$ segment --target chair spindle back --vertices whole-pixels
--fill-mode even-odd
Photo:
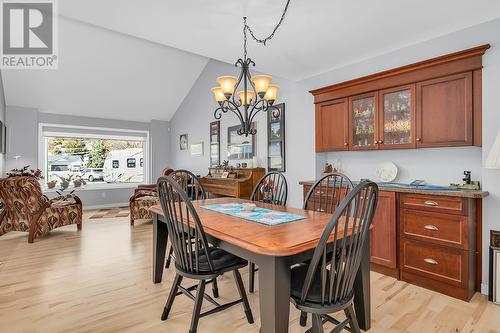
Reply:
[[[211,272],[215,271],[210,256],[208,242],[204,230],[197,213],[184,189],[170,176],[164,176],[159,178],[157,185],[159,198],[162,209],[167,221],[168,234],[175,254],[175,264],[177,268],[188,273],[196,273],[200,272],[200,255],[205,255]]]
[[[322,293],[322,305],[333,304],[349,300],[353,297],[353,286],[363,253],[363,247],[369,234],[369,228],[378,202],[378,186],[373,182],[364,180],[347,194],[335,211],[330,221],[324,231],[311,261],[305,280],[301,296],[302,301],[306,300],[315,275],[317,270],[320,270]]]
[[[286,179],[282,173],[275,171],[269,172],[261,178],[255,187],[249,200],[255,201],[277,205],[284,206],[286,205],[288,187]]]
[[[306,196],[304,202],[303,209],[324,212],[333,213],[352,188],[354,187],[350,179],[346,176],[340,173],[330,173],[325,175],[313,184]]]
[[[205,190],[199,179],[196,175],[191,172],[187,170],[180,169],[174,171],[170,173],[170,177],[178,182],[178,183],[191,200],[203,200],[207,198]]]

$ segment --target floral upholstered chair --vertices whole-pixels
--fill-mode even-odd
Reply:
[[[29,232],[28,242],[33,243],[34,239],[47,233],[51,230],[65,225],[76,224],[78,230],[81,230],[82,222],[82,204],[80,199],[75,195],[60,196],[50,200],[42,193],[39,183],[34,177],[12,177],[0,179],[0,201],[4,207],[0,211],[0,236],[10,231],[24,231]]]
[[[152,215],[149,210],[149,208],[155,205],[159,204],[159,200],[157,192],[157,184],[151,184],[149,185],[139,185],[134,191],[133,195],[129,199],[130,220],[130,224],[134,225],[135,220],[144,219],[152,219]],[[162,171],[162,175],[166,176],[170,174],[175,170],[167,168]]]

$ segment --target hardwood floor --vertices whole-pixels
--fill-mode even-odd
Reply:
[[[34,244],[27,244],[27,233],[14,232],[0,237],[0,332],[22,332],[187,332],[191,317],[193,302],[186,297],[177,297],[168,321],[163,322],[159,319],[173,278],[172,269],[167,270],[162,284],[155,285],[151,281],[152,224],[138,222],[135,227],[130,227],[128,218],[87,219],[93,213],[85,212],[83,230],[77,233],[76,226],[64,227],[36,240]],[[372,332],[412,332],[416,333],[447,332],[487,333],[500,332],[500,307],[488,302],[485,296],[476,294],[470,304],[417,287],[376,273],[372,273]],[[256,324],[248,325],[241,305],[200,320],[199,332],[259,332],[259,310],[258,291],[249,296]],[[237,299],[237,291],[231,274],[226,274],[218,281],[222,301]],[[291,306],[290,332],[305,332],[298,324],[299,313]],[[246,284],[248,268],[241,271]],[[210,308],[209,304],[205,302],[203,307]]]

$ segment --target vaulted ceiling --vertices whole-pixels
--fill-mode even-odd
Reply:
[[[169,120],[210,58],[232,63],[242,55],[242,17],[246,15],[254,31],[260,36],[268,35],[278,20],[286,0],[226,0],[210,1],[190,0],[176,1],[154,0],[66,0],[58,2],[60,15],[59,32],[60,65],[58,71],[4,71],[4,76],[7,104],[30,106],[51,112],[136,120],[164,119]],[[276,37],[265,46],[249,41],[249,54],[256,63],[258,70],[293,80],[300,80],[336,68],[500,17],[500,0],[441,0],[437,1],[383,0],[291,0],[288,14]]]

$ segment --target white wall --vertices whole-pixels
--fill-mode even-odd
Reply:
[[[500,170],[487,170],[482,167],[482,162],[490,148],[500,127],[500,101],[498,97],[500,86],[500,19],[492,21],[351,65],[333,70],[295,83],[275,78],[276,82],[281,85],[279,100],[287,104],[286,129],[287,178],[290,184],[290,195],[289,206],[300,206],[302,201],[301,189],[297,184],[299,180],[315,179],[326,161],[340,163],[340,167],[353,179],[373,177],[375,168],[382,162],[388,160],[394,161],[400,168],[399,181],[406,182],[415,179],[425,179],[431,184],[448,184],[452,182],[460,182],[463,170],[472,170],[473,179],[481,180],[484,189],[490,192],[490,196],[484,200],[483,213],[483,291],[488,278],[488,257],[489,229],[500,229]],[[476,46],[489,43],[493,46],[484,57],[483,82],[483,149],[474,147],[363,152],[328,153],[314,154],[314,111],[313,98],[307,91],[351,79]],[[209,88],[216,86],[215,79],[218,75],[238,73],[232,65],[211,61],[206,67],[171,121],[172,131],[171,161],[174,167],[191,169],[200,174],[206,174],[209,163],[208,149],[209,137],[209,122],[213,121],[213,111],[216,106]],[[179,150],[179,135],[183,133],[188,133],[190,142],[204,141],[205,157],[191,158],[189,152]],[[261,166],[265,166],[266,153],[265,119],[258,117],[258,145],[257,152]],[[226,128],[237,123],[234,115],[224,114],[221,124],[222,160],[226,150]]]
[[[171,163],[174,168],[186,168],[198,174],[204,175],[208,174],[209,158],[209,123],[215,121],[214,114],[217,104],[213,99],[210,89],[216,85],[216,77],[223,75],[237,75],[237,70],[233,65],[211,60],[205,68],[171,121]],[[303,179],[312,179],[314,175],[314,165],[313,136],[304,134],[304,130],[314,127],[314,120],[309,111],[312,99],[307,92],[292,82],[275,77],[273,80],[281,86],[279,100],[286,103],[285,109],[286,153],[286,176],[289,183],[290,192],[288,201],[291,206],[300,206],[302,200],[300,187],[298,182]],[[254,119],[257,123],[256,148],[259,166],[267,168],[267,114],[261,113]],[[221,123],[221,161],[227,158],[227,128],[238,124],[236,117],[232,113],[222,114]],[[179,134],[188,133],[189,143],[204,142],[204,157],[191,157],[189,150],[179,151]],[[231,161],[232,165],[240,161]]]
[[[169,167],[170,136],[170,123],[165,121],[153,120],[150,124],[150,137],[151,149],[150,147],[151,155],[152,170],[151,181],[152,183],[156,182],[157,178],[161,176],[163,169]]]
[[[38,156],[38,124],[43,123],[63,125],[84,126],[96,128],[115,128],[129,130],[149,131],[150,141],[151,182],[155,182],[161,172],[168,164],[169,133],[168,133],[169,123],[164,121],[138,122],[121,120],[74,116],[45,113],[40,112],[36,109],[12,106],[7,106],[8,139],[6,170],[22,167],[29,164],[33,168],[40,167]],[[133,188],[117,188],[119,189],[92,190],[86,189],[77,192],[84,205],[84,209],[96,206],[113,206],[119,204],[127,204]],[[17,155],[21,155],[19,159],[13,159]]]
[[[6,107],[4,90],[3,83],[2,74],[0,70],[0,120],[3,124],[5,122],[6,114]],[[5,157],[3,153],[0,153],[0,178],[4,176],[3,175],[5,171]]]

